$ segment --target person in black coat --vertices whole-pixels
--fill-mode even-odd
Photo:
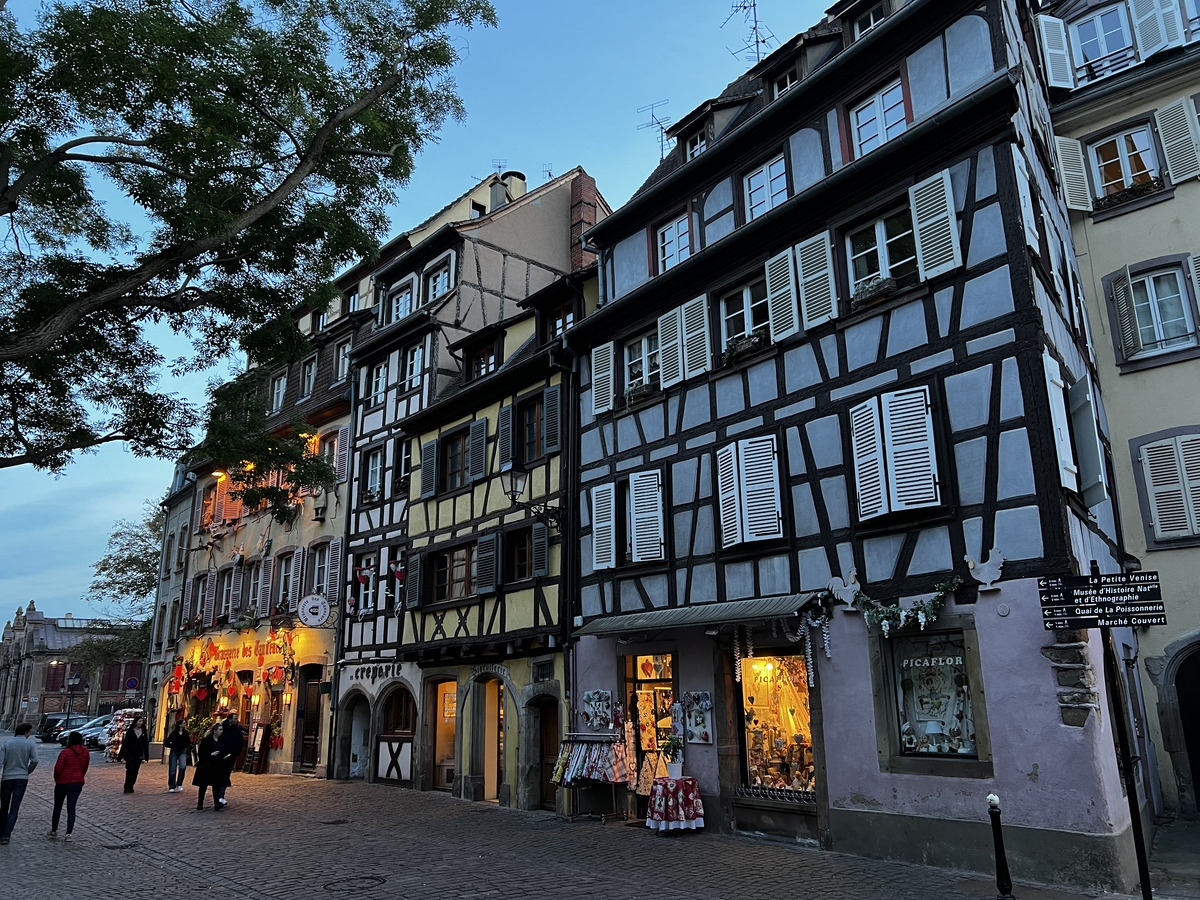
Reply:
[[[211,726],[200,741],[197,752],[197,761],[193,778],[193,785],[199,787],[197,809],[203,809],[206,789],[212,788],[214,808],[219,811],[224,807],[217,802],[219,795],[229,783],[228,769],[223,758],[223,752],[220,744],[223,730],[222,724],[218,722]]]
[[[118,761],[124,761],[126,768],[126,776],[124,784],[124,794],[133,793],[141,764],[149,759],[149,742],[145,716],[138,715],[124,731],[118,756]]]
[[[231,783],[231,776],[233,768],[243,749],[244,733],[238,721],[238,716],[236,712],[231,712],[225,720],[219,743],[222,753],[222,761],[226,768],[226,774],[223,785],[218,789],[213,790],[218,809],[227,805],[225,795],[227,786]]]

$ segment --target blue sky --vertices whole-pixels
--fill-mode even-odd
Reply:
[[[660,159],[656,131],[637,128],[650,117],[638,108],[668,99],[656,112],[675,122],[749,68],[745,53],[730,53],[746,46],[750,26],[731,0],[614,0],[577,7],[557,0],[494,0],[500,27],[468,33],[461,39],[462,62],[454,74],[467,109],[466,122],[446,124],[439,141],[419,156],[413,179],[393,212],[392,225],[397,232],[417,224],[494,169],[493,159],[526,175],[531,188],[545,182],[544,166],[557,176],[580,164],[596,179],[599,190],[615,209],[626,202]],[[162,496],[171,476],[171,462],[136,458],[116,445],[82,457],[57,478],[26,468],[0,470],[0,621],[11,619],[16,607],[32,600],[49,615],[94,615],[82,598],[115,519],[139,517],[144,500]],[[832,0],[758,0],[758,20],[781,41],[817,23]],[[202,401],[208,377],[227,372],[227,361],[206,373],[167,383],[170,390]],[[11,0],[7,7],[24,27],[33,23],[39,3]],[[168,355],[186,352],[186,343],[165,333]]]

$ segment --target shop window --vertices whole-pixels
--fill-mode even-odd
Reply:
[[[805,657],[798,655],[776,656],[757,656],[741,660],[741,689],[743,709],[743,786],[737,793],[748,796],[769,796],[775,799],[815,802],[815,768],[808,674]]]
[[[675,681],[676,664],[674,654],[651,654],[624,656],[624,696],[630,699],[629,709],[636,736],[637,771],[666,775],[665,763],[660,760],[659,746],[672,732],[672,707],[676,700]],[[601,705],[588,711],[597,717],[597,728],[610,728],[604,721],[604,716],[612,714]]]
[[[381,726],[382,732],[386,734],[411,734],[415,732],[417,719],[416,704],[411,694],[403,688],[398,688],[389,695],[383,704]]]

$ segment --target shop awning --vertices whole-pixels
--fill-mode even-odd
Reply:
[[[705,603],[675,608],[654,610],[601,617],[593,620],[574,632],[575,636],[641,632],[669,628],[743,622],[783,617],[794,615],[815,597],[816,593],[804,593],[716,603]]]

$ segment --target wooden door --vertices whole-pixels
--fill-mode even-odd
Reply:
[[[321,719],[320,712],[320,685],[318,681],[310,680],[306,682],[303,704],[297,714],[301,728],[301,744],[300,765],[305,768],[314,768],[317,764],[319,756]]]
[[[552,701],[542,705],[540,711],[541,775],[540,779],[541,789],[540,806],[544,809],[555,811],[557,799],[557,786],[551,782],[560,747],[559,718],[558,703]]]

